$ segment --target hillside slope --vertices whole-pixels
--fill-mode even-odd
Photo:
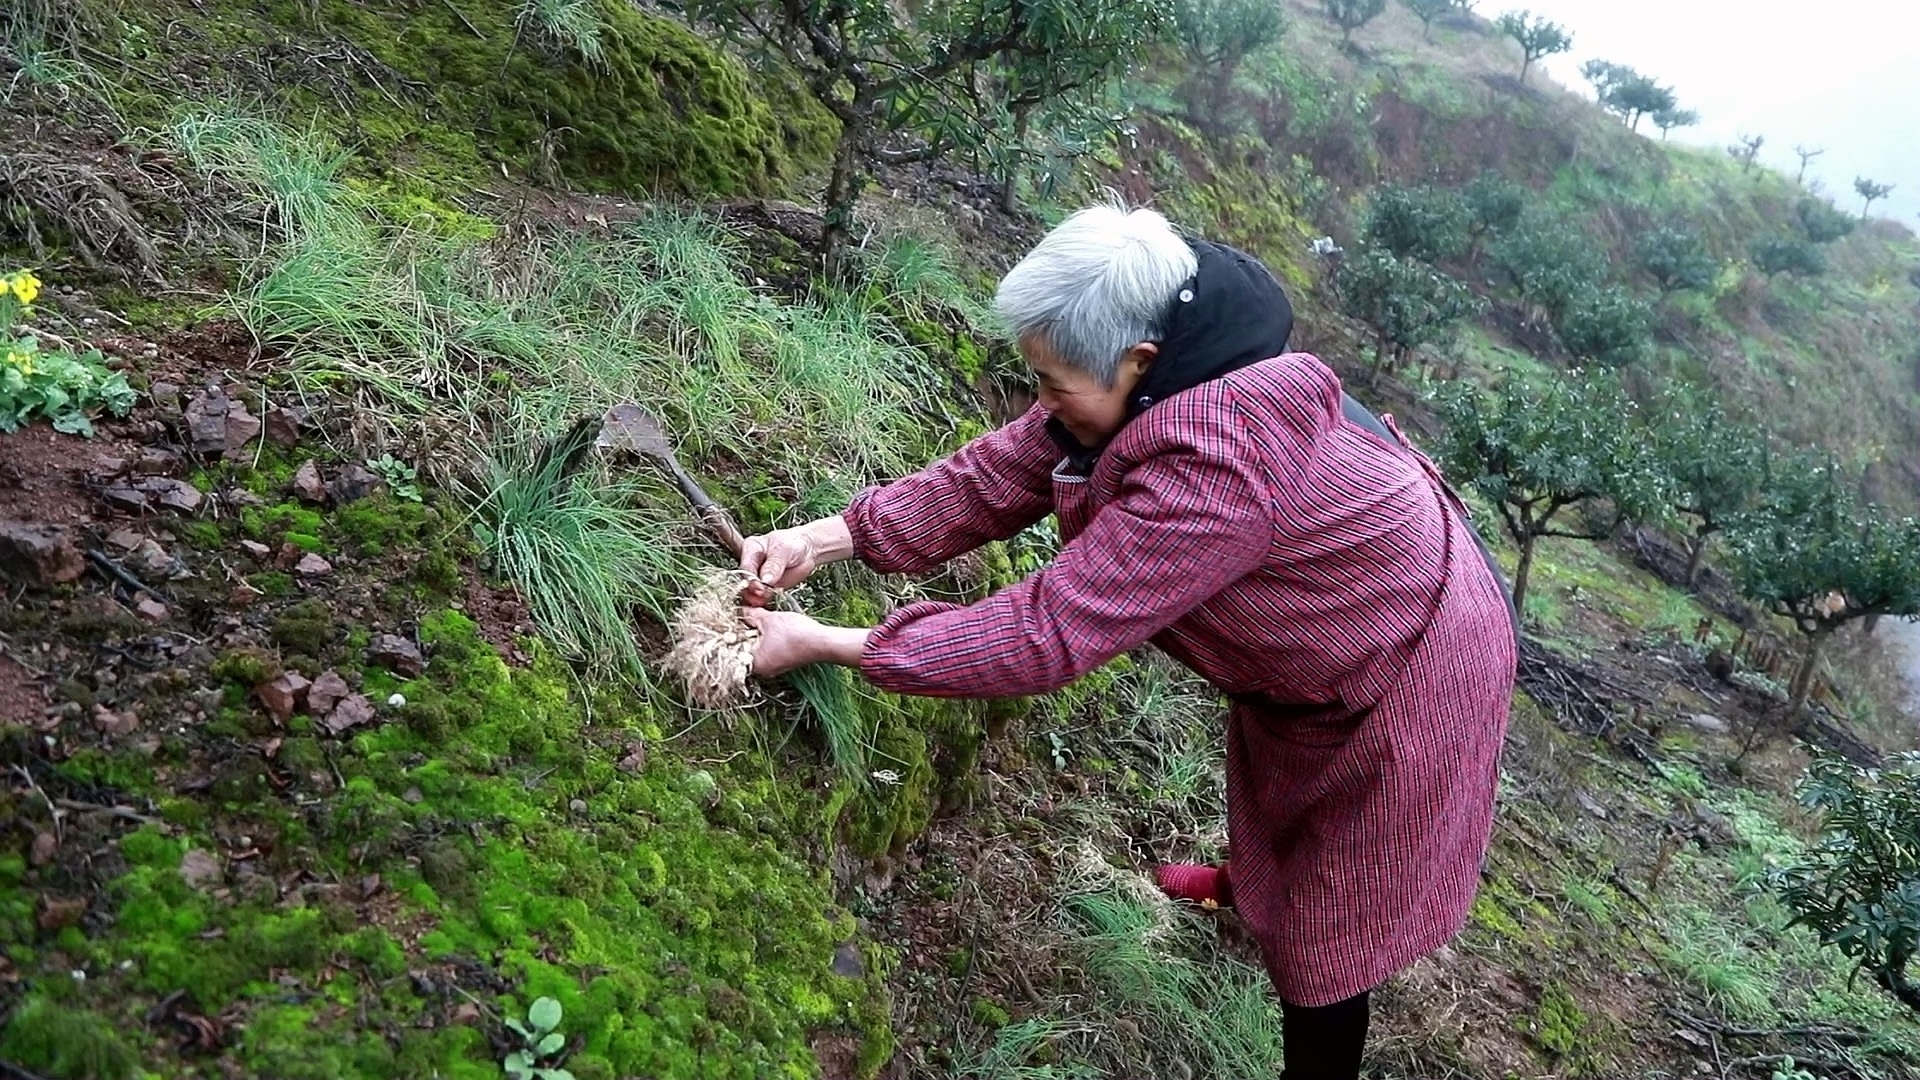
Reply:
[[[786,681],[740,712],[698,710],[661,666],[674,605],[728,559],[655,471],[564,441],[572,420],[631,399],[661,419],[685,463],[752,530],[803,520],[986,429],[1020,401],[1016,357],[981,333],[983,288],[1070,200],[1012,214],[956,161],[887,169],[860,209],[874,228],[852,283],[809,283],[804,258],[834,124],[788,80],[751,68],[659,9],[592,0],[600,59],[497,6],[465,0],[263,4],[35,0],[0,20],[11,99],[0,115],[0,274],[31,265],[48,284],[24,324],[46,351],[97,346],[139,395],[87,441],[37,422],[0,436],[0,538],[13,558],[0,637],[0,1066],[31,1077],[498,1077],[517,1052],[578,1077],[1247,1077],[1278,1072],[1279,1020],[1253,951],[1231,918],[1172,909],[1142,873],[1157,860],[1216,856],[1224,843],[1218,697],[1147,650],[1044,698],[966,704],[895,698],[829,674]],[[1543,544],[1486,888],[1463,937],[1383,990],[1368,1065],[1378,1077],[1665,1076],[1908,1076],[1920,1070],[1920,1026],[1785,915],[1765,876],[1804,850],[1818,824],[1791,796],[1809,748],[1772,731],[1781,663],[1720,580],[1678,590],[1673,550],[1653,533]],[[1751,235],[1795,215],[1784,178],[1637,136],[1566,91],[1511,79],[1519,61],[1475,19],[1437,25],[1431,45],[1398,6],[1341,48],[1317,6],[1295,5],[1282,49],[1241,73],[1238,132],[1202,134],[1183,119],[1173,68],[1128,83],[1136,135],[1097,155],[1092,177],[1268,257],[1300,300],[1298,341],[1353,377],[1356,390],[1431,431],[1418,375],[1365,385],[1365,334],[1337,313],[1314,237],[1353,247],[1367,200],[1383,183],[1456,185],[1496,168],[1613,254],[1611,274],[1647,295],[1630,253],[1649,222],[1678,222],[1706,237],[1720,266],[1712,287],[1661,302],[1658,349],[1637,386],[1698,378],[1787,437],[1873,460],[1879,498],[1911,499],[1920,455],[1913,236],[1876,222],[1830,244],[1825,276],[1768,280],[1742,263]],[[811,613],[852,624],[919,597],[975,599],[1038,568],[1055,544],[1046,525],[916,580],[838,568],[798,597]],[[1837,649],[1820,738],[1869,757],[1916,743],[1878,639],[1848,633]],[[1427,360],[1474,376],[1567,363],[1492,273],[1458,267],[1491,302],[1487,319]],[[560,1005],[556,1045],[524,1033],[542,996]]]

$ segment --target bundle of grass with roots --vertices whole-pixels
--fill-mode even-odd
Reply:
[[[751,576],[736,568],[709,570],[670,621],[671,647],[661,666],[686,686],[690,701],[699,708],[714,710],[738,709],[753,703],[759,695],[749,684],[758,632],[741,617],[741,593]]]

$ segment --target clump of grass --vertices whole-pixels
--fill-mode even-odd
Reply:
[[[671,581],[684,577],[683,560],[666,524],[639,509],[646,492],[634,482],[598,477],[589,482],[568,467],[584,450],[587,430],[578,428],[542,453],[530,455],[516,448],[503,448],[488,463],[486,488],[468,493],[480,542],[501,573],[514,583],[542,632],[567,656],[637,672],[642,660],[632,630],[633,615],[642,608],[665,622]]]
[[[516,18],[516,26],[522,31],[531,28],[564,47],[573,49],[588,63],[598,66],[604,64],[603,36],[606,28],[594,0],[523,0]]]
[[[1776,1015],[1775,996],[1779,986],[1775,971],[1738,935],[1738,929],[1728,919],[1709,910],[1689,905],[1675,909],[1665,928],[1667,941],[1660,951],[1670,966],[1731,1018],[1756,1023],[1770,1022]]]
[[[1053,1053],[1054,1045],[1067,1037],[1087,1033],[1087,1027],[1043,1018],[1032,1018],[1005,1025],[996,1031],[993,1042],[979,1052],[963,1056],[955,1066],[955,1075],[962,1080],[1093,1080],[1101,1075],[1098,1070],[1083,1062],[1034,1062],[1036,1055]]]
[[[1277,1074],[1282,1061],[1280,1019],[1266,973],[1219,953],[1212,934],[1198,920],[1182,914],[1141,876],[1113,870],[1090,849],[1083,850],[1064,912],[1089,973],[1107,997],[1139,1024],[1145,1046],[1166,1059],[1187,1062],[1196,1076],[1260,1076]],[[1164,1075],[1142,1067],[1142,1075]]]

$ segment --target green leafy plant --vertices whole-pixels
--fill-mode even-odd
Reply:
[[[1422,185],[1410,188],[1387,185],[1376,190],[1372,197],[1362,231],[1364,239],[1399,256],[1434,262],[1455,257],[1466,248],[1473,211],[1459,191]]]
[[[1670,397],[1666,415],[1659,423],[1649,425],[1653,447],[1670,481],[1671,508],[1691,521],[1687,585],[1695,584],[1708,545],[1733,517],[1752,508],[1760,494],[1766,447],[1762,431],[1732,421],[1716,401],[1704,394],[1677,392]]]
[[[67,349],[42,350],[40,338],[27,332],[15,336],[16,326],[38,296],[42,283],[30,271],[19,270],[0,278],[0,347],[6,350],[0,360],[0,431],[10,432],[38,418],[47,418],[58,432],[92,436],[91,414],[102,410],[124,417],[138,396],[120,373],[109,371],[97,349],[78,354]]]
[[[1342,312],[1366,323],[1374,331],[1376,344],[1374,370],[1398,367],[1420,346],[1444,341],[1461,319],[1479,310],[1479,301],[1464,284],[1415,259],[1398,257],[1383,249],[1368,249],[1343,263],[1334,281]]]
[[[1775,873],[1770,882],[1793,915],[1789,926],[1805,925],[1817,933],[1821,942],[1840,951],[1907,1007],[1920,1011],[1920,989],[1907,976],[1908,965],[1920,947],[1920,841],[1920,753],[1899,755],[1883,769],[1863,769],[1831,755],[1816,759],[1799,784],[1799,801],[1824,813],[1823,835],[1803,861]]]
[[[1656,229],[1644,235],[1638,243],[1636,252],[1639,266],[1655,280],[1663,296],[1674,291],[1706,288],[1713,283],[1717,267],[1697,234],[1685,229],[1668,226]]]
[[[407,501],[420,502],[422,497],[417,481],[417,470],[404,461],[383,453],[380,457],[366,461],[367,467],[384,481],[394,496]]]
[[[1511,379],[1486,395],[1459,381],[1442,386],[1436,397],[1448,429],[1443,458],[1455,479],[1473,487],[1493,503],[1521,552],[1513,589],[1516,606],[1523,605],[1537,541],[1542,535],[1592,540],[1605,539],[1622,520],[1644,520],[1655,514],[1662,503],[1664,482],[1638,423],[1633,421],[1634,408],[1613,377],[1576,371],[1567,377],[1542,380]],[[1580,506],[1611,509],[1575,525],[1563,511]]]
[[[1729,523],[1725,543],[1735,578],[1745,596],[1791,621],[1807,640],[1806,650],[1790,684],[1790,717],[1796,716],[1808,697],[1824,643],[1844,623],[1874,615],[1906,616],[1920,613],[1920,580],[1911,569],[1920,563],[1920,519],[1898,516],[1861,502],[1855,495],[1855,479],[1844,475],[1835,461],[1804,452],[1768,464],[1759,506]]]
[[[1574,358],[1584,362],[1615,368],[1628,366],[1642,359],[1650,348],[1650,313],[1645,304],[1618,287],[1603,286],[1580,290],[1553,319],[1553,326],[1563,345]]]
[[[564,1068],[543,1066],[537,1063],[553,1058],[565,1048],[566,1038],[557,1029],[562,1018],[562,1005],[552,997],[539,997],[529,1007],[526,1024],[508,1017],[505,1022],[523,1041],[521,1048],[514,1050],[503,1060],[503,1066],[512,1080],[573,1080],[573,1074]]]

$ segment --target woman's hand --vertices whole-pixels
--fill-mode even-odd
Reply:
[[[829,662],[857,668],[869,633],[866,629],[827,626],[804,614],[750,607],[743,610],[743,618],[759,631],[754,657],[754,675],[764,678],[774,677],[811,663]]]
[[[853,551],[851,536],[843,519],[835,515],[793,528],[779,530],[748,538],[741,553],[740,568],[753,578],[741,593],[743,602],[752,607],[764,607],[773,590],[792,588],[805,580],[822,564],[847,558]]]

